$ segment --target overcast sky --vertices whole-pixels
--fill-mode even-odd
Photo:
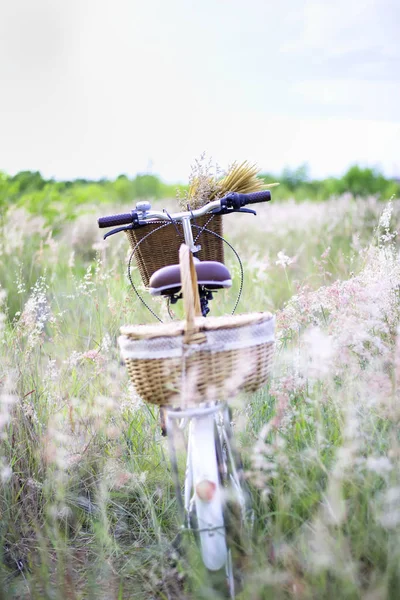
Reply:
[[[223,168],[236,159],[255,160],[262,169],[278,173],[285,165],[295,167],[307,161],[314,177],[340,174],[352,163],[381,167],[387,175],[400,175],[400,0],[279,0],[140,0],[0,0],[0,169],[11,174],[23,169],[40,170],[44,175],[62,178],[115,176],[123,172],[131,175],[150,169],[168,181],[186,181],[192,161],[205,151]]]

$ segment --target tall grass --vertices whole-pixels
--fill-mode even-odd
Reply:
[[[253,550],[248,562],[242,598],[398,598],[400,591],[400,518],[399,425],[400,343],[398,339],[400,267],[395,228],[400,209],[397,201],[384,206],[373,197],[360,201],[344,196],[325,203],[275,204],[260,208],[258,217],[236,215],[226,219],[227,235],[240,252],[246,271],[241,311],[270,310],[277,314],[278,340],[274,372],[269,386],[252,397],[241,397],[235,404],[235,428],[252,491],[256,514]],[[208,579],[195,557],[176,555],[174,543],[179,527],[165,440],[161,437],[156,409],[143,404],[134,394],[115,346],[120,324],[152,320],[130,290],[125,271],[128,247],[124,236],[102,243],[92,211],[65,225],[55,237],[41,219],[10,208],[4,219],[0,250],[0,427],[2,438],[0,465],[1,548],[0,597],[40,599],[210,598]],[[235,293],[222,292],[212,308],[214,315],[232,310]],[[227,252],[230,269],[237,275],[238,267]],[[165,306],[155,301],[156,310],[165,318]]]

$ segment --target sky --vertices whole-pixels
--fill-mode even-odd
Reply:
[[[167,181],[187,181],[192,163],[204,152],[223,169],[236,160],[252,160],[264,171],[278,173],[286,166],[294,168],[307,162],[312,177],[340,175],[352,164],[377,167],[387,175],[400,177],[400,0],[282,0],[273,2],[269,0],[106,0],[0,0],[0,170],[12,174],[22,170],[40,170],[44,176],[60,179],[114,177],[123,173],[153,172]]]

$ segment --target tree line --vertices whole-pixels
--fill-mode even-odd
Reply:
[[[55,222],[62,211],[62,219],[74,219],[76,210],[80,205],[117,204],[126,203],[142,199],[162,199],[175,197],[178,193],[182,196],[189,187],[181,184],[166,184],[157,175],[146,173],[137,174],[134,178],[123,174],[113,180],[105,179],[96,180],[80,179],[65,181],[44,178],[39,171],[22,171],[12,176],[0,172],[0,212],[12,204],[22,206],[32,213],[41,214],[50,222]],[[379,170],[371,168],[363,168],[357,165],[351,166],[341,178],[332,177],[319,180],[310,178],[307,165],[303,165],[295,169],[285,168],[280,174],[264,173],[260,175],[266,183],[277,181],[281,184],[274,192],[275,200],[291,198],[301,201],[306,199],[320,201],[325,200],[332,196],[349,193],[355,196],[363,196],[376,195],[385,200],[393,196],[400,196],[400,179],[388,179]]]

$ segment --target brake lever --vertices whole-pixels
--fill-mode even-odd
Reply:
[[[108,237],[114,234],[124,231],[131,230],[135,228],[134,223],[132,223],[132,224],[114,229],[104,234],[103,238],[104,240]]]
[[[247,213],[255,215],[257,215],[256,211],[252,209],[240,207],[239,209],[231,208],[224,207],[217,212],[213,213],[219,215],[225,215],[237,212],[242,213]]]
[[[252,214],[256,216],[257,214],[255,210],[247,208],[243,208],[243,207],[234,211],[236,212],[240,212]]]

